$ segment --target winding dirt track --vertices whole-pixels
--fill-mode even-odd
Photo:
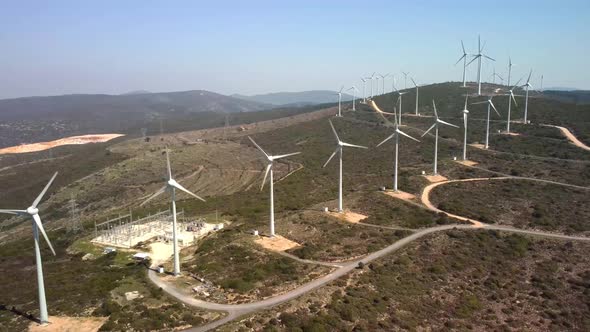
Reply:
[[[433,189],[441,185],[457,182],[505,180],[524,180],[548,183],[581,189],[590,190],[590,187],[577,186],[553,181],[522,177],[503,176],[491,178],[478,178],[454,180],[450,180],[431,184],[425,187],[421,196],[421,200],[425,207],[437,213],[444,213],[450,217],[471,224],[455,224],[432,227],[416,230],[410,235],[378,251],[372,253],[360,259],[341,264],[337,269],[322,277],[309,282],[288,292],[259,301],[241,304],[221,304],[199,300],[183,294],[171,285],[163,282],[153,270],[147,271],[150,280],[169,294],[185,304],[208,310],[224,311],[229,314],[223,318],[205,325],[188,329],[186,331],[196,332],[209,331],[249,313],[272,307],[296,298],[314,290],[345,275],[357,267],[360,262],[365,264],[396,251],[404,246],[429,234],[452,229],[468,229],[472,230],[483,229],[495,230],[549,238],[580,241],[590,241],[588,237],[573,236],[544,232],[519,229],[511,227],[486,224],[482,222],[446,212],[439,209],[431,203],[429,196]],[[590,149],[576,138],[566,128],[555,126],[560,129],[568,139],[577,146],[586,150]],[[300,262],[324,265],[328,265],[328,263],[296,259]],[[372,100],[371,104],[378,113],[383,113]],[[370,227],[380,227],[375,224]]]
[[[570,142],[576,146],[588,151],[590,151],[590,147],[585,144],[578,139],[570,130],[564,127],[555,125],[543,124],[542,125],[542,126],[558,128],[562,133]]]
[[[224,311],[229,314],[221,319],[202,326],[191,328],[185,331],[197,332],[211,330],[242,316],[259,310],[266,309],[299,297],[341,277],[356,268],[360,262],[365,264],[396,251],[404,246],[429,234],[452,229],[486,229],[523,234],[534,236],[577,241],[590,241],[589,237],[573,236],[537,231],[519,229],[507,226],[499,226],[487,224],[443,211],[435,207],[430,201],[429,195],[433,189],[441,185],[457,182],[500,180],[524,180],[548,183],[581,189],[590,190],[590,188],[578,186],[557,182],[531,178],[515,177],[496,177],[494,178],[477,178],[445,181],[431,184],[425,188],[421,197],[422,203],[430,210],[447,214],[448,216],[472,224],[455,224],[432,227],[417,230],[412,234],[378,251],[372,253],[362,258],[343,264],[331,273],[302,285],[294,290],[260,301],[241,304],[221,304],[199,300],[183,294],[171,285],[163,282],[153,270],[149,270],[148,275],[150,280],[169,294],[185,304],[209,310]],[[313,263],[326,265],[326,263],[306,260],[305,263]]]

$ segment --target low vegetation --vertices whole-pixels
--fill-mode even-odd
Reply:
[[[435,188],[431,195],[432,202],[442,210],[488,223],[494,223],[513,226],[519,228],[528,228],[582,235],[590,233],[590,208],[587,203],[589,190],[571,188],[552,184],[534,182],[523,180],[495,180],[480,182],[461,182],[448,184]]]
[[[462,231],[455,230],[430,236],[395,253],[370,264],[327,286],[301,298],[224,327],[221,331],[240,331],[245,328],[266,331],[332,331],[451,330],[504,330],[585,331],[590,328],[590,313],[587,308],[590,285],[587,280],[590,275],[589,265],[590,260],[585,253],[590,247],[584,243],[539,239],[490,231]]]

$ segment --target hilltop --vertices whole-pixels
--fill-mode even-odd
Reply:
[[[320,104],[333,103],[338,101],[337,91],[323,90],[310,90],[312,91],[292,92],[281,92],[255,95],[246,96],[248,95],[233,94],[231,97],[267,104],[289,106],[298,106]],[[352,96],[344,93],[342,95],[342,101],[348,101],[352,100]]]

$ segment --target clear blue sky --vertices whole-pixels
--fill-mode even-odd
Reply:
[[[0,98],[73,93],[121,93],[134,90],[167,91],[202,89],[228,94],[241,93],[245,94],[316,89],[337,89],[342,85],[360,84],[359,77],[376,71],[398,73],[408,71],[421,83],[460,80],[461,66],[453,66],[460,55],[460,39],[464,40],[469,51],[475,51],[478,32],[487,42],[485,53],[497,59],[496,71],[504,76],[509,54],[517,65],[513,77],[519,77],[534,68],[534,85],[541,73],[545,76],[544,86],[562,86],[590,89],[590,69],[588,62],[590,46],[590,1],[494,1],[485,6],[477,1],[319,1],[249,1],[0,1]],[[485,63],[484,77],[491,76],[492,64]],[[476,74],[474,65],[468,72],[472,79]]]

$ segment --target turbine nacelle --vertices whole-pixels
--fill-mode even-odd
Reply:
[[[27,213],[32,216],[33,215],[38,215],[39,210],[35,207],[32,206],[26,209],[26,213]]]

